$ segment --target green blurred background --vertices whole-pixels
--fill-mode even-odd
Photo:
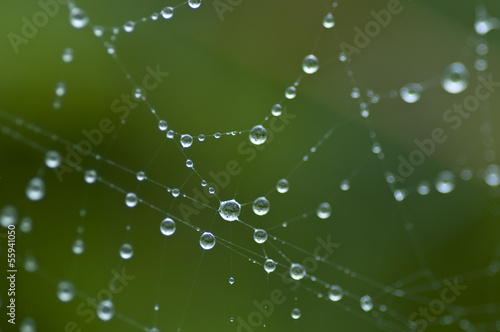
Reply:
[[[341,127],[289,178],[291,189],[286,195],[270,194],[271,212],[257,218],[246,204],[240,218],[254,227],[266,229],[315,209],[319,203],[333,199],[331,218],[324,220],[311,216],[268,232],[310,253],[317,245],[316,238],[329,236],[341,245],[329,259],[383,286],[414,273],[431,275],[438,281],[458,274],[467,280],[468,290],[452,304],[466,308],[455,320],[467,319],[480,331],[498,329],[500,313],[498,275],[483,276],[485,268],[500,257],[498,230],[500,208],[497,188],[488,187],[480,177],[484,168],[492,162],[484,160],[484,138],[479,128],[486,116],[492,121],[493,138],[497,138],[499,94],[491,95],[488,111],[476,111],[403,185],[411,188],[423,180],[433,181],[439,172],[447,169],[457,173],[469,167],[475,175],[471,181],[457,180],[456,189],[450,194],[411,195],[398,204],[383,176],[387,170],[397,171],[397,155],[407,156],[415,147],[412,140],[427,138],[434,128],[443,126],[442,113],[467,95],[477,83],[472,57],[463,53],[468,38],[474,33],[475,8],[482,3],[492,16],[500,16],[500,7],[496,1],[450,1],[401,1],[404,10],[358,55],[352,56],[351,69],[362,91],[384,92],[439,76],[447,65],[463,59],[471,74],[470,88],[460,95],[448,95],[438,86],[425,91],[417,104],[406,104],[399,98],[386,98],[371,106],[370,127],[361,118]],[[439,297],[440,285],[433,291],[429,279],[422,277],[410,285],[422,285],[429,291],[400,297],[389,294],[376,297],[374,305],[384,304],[396,313],[362,312],[357,301],[346,296],[339,305],[317,297],[316,292],[327,293],[319,284],[304,280],[301,289],[293,292],[277,273],[267,276],[260,265],[248,261],[264,254],[247,226],[224,221],[208,208],[190,218],[190,223],[240,246],[232,251],[219,244],[205,253],[198,244],[199,233],[178,222],[175,235],[166,239],[158,230],[163,214],[140,203],[134,210],[125,206],[123,194],[100,183],[90,186],[74,171],[59,182],[51,169],[44,172],[48,195],[40,202],[29,202],[24,195],[26,185],[43,167],[43,154],[4,134],[0,139],[0,201],[17,207],[20,216],[31,215],[35,227],[29,235],[18,232],[17,247],[19,258],[35,255],[40,267],[37,273],[18,272],[18,324],[14,330],[1,319],[1,331],[16,331],[26,315],[35,318],[38,331],[64,331],[68,321],[75,321],[82,331],[134,331],[155,326],[162,331],[235,331],[238,325],[229,318],[246,317],[256,309],[252,302],[267,300],[272,289],[282,289],[287,299],[258,331],[389,331],[388,321],[406,331],[407,317],[423,303]],[[203,177],[222,171],[231,159],[244,166],[242,175],[231,179],[229,185],[216,193],[221,200],[235,197],[243,204],[269,192],[332,127],[359,114],[359,105],[349,95],[353,86],[338,58],[340,40],[352,43],[355,28],[371,20],[370,11],[387,8],[387,1],[341,1],[333,11],[336,26],[328,31],[320,23],[332,8],[330,3],[306,0],[242,1],[220,19],[212,1],[204,0],[197,11],[185,5],[176,8],[173,19],[137,24],[133,33],[120,32],[115,45],[118,58],[136,81],[141,81],[150,65],[170,74],[147,98],[159,116],[178,132],[196,134],[248,130],[261,122],[301,73],[301,60],[313,51],[320,61],[320,71],[301,80],[296,99],[286,103],[287,112],[296,116],[284,130],[273,137],[250,163],[237,150],[248,135],[210,137],[185,151]],[[90,19],[90,24],[80,31],[70,27],[67,8],[61,5],[58,13],[15,53],[6,37],[0,43],[0,108],[75,143],[84,138],[81,130],[96,128],[103,117],[119,125],[119,116],[110,109],[114,99],[133,90],[124,73],[92,32],[90,25],[113,27],[160,11],[164,6],[181,4],[162,1],[78,1]],[[185,158],[179,149],[157,129],[157,121],[143,102],[129,114],[126,125],[108,136],[94,151],[133,171],[146,170],[148,177],[191,196],[200,181],[184,166]],[[103,178],[180,218],[180,204],[193,204],[188,199],[176,198],[151,183],[138,184],[133,175],[87,157],[81,165],[84,169],[95,168]],[[113,271],[123,268],[136,278],[114,299],[116,315],[109,323],[94,319],[89,323],[75,311],[79,303],[107,287]],[[30,18],[41,9],[39,3],[5,0],[0,6],[0,30],[5,37],[10,32],[20,34],[23,16]],[[355,296],[380,294],[379,287],[323,263],[314,274],[329,283],[338,284]],[[487,72],[499,78],[499,31],[486,34],[489,48]],[[77,297],[69,303],[60,303],[55,294],[60,280],[71,280],[77,288]],[[371,151],[370,129],[375,131],[385,154],[386,170]],[[54,89],[58,81],[64,81],[68,89],[60,110],[53,110]],[[84,227],[85,254],[77,256],[70,251],[79,227]],[[64,150],[63,146],[18,127],[20,131],[46,148]],[[271,240],[292,261],[302,261],[308,254]],[[133,244],[135,257],[124,262],[117,253],[124,241]],[[428,331],[459,331],[457,322],[429,327]],[[60,60],[66,46],[74,49],[74,62],[67,64]],[[339,182],[351,177],[351,190],[339,194]],[[269,256],[285,263],[271,244],[265,247]],[[302,318],[293,321],[289,312],[297,306],[302,312]],[[414,223],[414,232],[404,230],[407,221]],[[276,272],[286,274],[287,267],[281,263]],[[5,309],[6,293],[2,292],[2,313]],[[218,201],[213,198],[208,205],[217,209]],[[6,260],[2,243],[2,266]]]

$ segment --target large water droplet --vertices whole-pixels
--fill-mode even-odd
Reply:
[[[441,193],[446,194],[454,190],[455,186],[455,176],[452,172],[448,171],[444,171],[439,174],[438,175],[435,184],[436,190]]]
[[[212,249],[215,245],[216,241],[215,237],[212,233],[208,232],[204,232],[200,237],[200,245],[203,249],[208,250]]]
[[[303,61],[302,66],[303,71],[308,74],[312,74],[316,72],[319,68],[319,63],[317,57],[311,54],[311,55],[306,56]]]
[[[19,332],[36,332],[37,330],[36,321],[31,317],[25,317],[20,326]]]
[[[484,179],[486,183],[490,186],[498,186],[500,183],[500,169],[498,165],[494,164],[492,164],[487,167],[484,174]]]
[[[301,316],[301,312],[298,308],[294,308],[291,312],[291,317],[294,319],[299,319]]]
[[[261,229],[257,229],[254,231],[254,235],[253,235],[255,242],[260,244],[266,242],[267,238],[267,233],[265,230]]]
[[[167,6],[169,7],[165,7],[161,12],[163,18],[168,20],[169,19],[173,17],[174,9],[173,7]]]
[[[284,193],[288,192],[289,188],[289,183],[286,179],[282,179],[278,181],[276,188],[279,193]]]
[[[77,255],[82,254],[85,250],[85,243],[82,238],[77,238],[74,242],[72,246],[72,249],[73,253]]]
[[[54,169],[59,167],[62,161],[62,158],[59,152],[55,150],[49,150],[51,151],[47,151],[45,157],[45,163],[48,168]]]
[[[74,54],[73,49],[69,48],[65,48],[62,54],[62,58],[63,62],[68,63],[72,62],[74,57]]]
[[[133,32],[133,31],[135,27],[135,23],[133,21],[129,21],[127,22],[123,25],[124,31],[128,33]]]
[[[60,301],[65,302],[70,302],[74,297],[74,287],[72,283],[68,281],[60,281],[58,285],[57,291],[57,295]]]
[[[131,192],[126,194],[125,202],[128,207],[132,207],[131,208],[136,206],[138,202],[138,198],[136,194]]]
[[[362,309],[366,312],[371,311],[373,307],[373,303],[371,297],[367,295],[364,295],[360,300],[360,305]]]
[[[193,139],[191,135],[187,134],[182,134],[180,140],[181,146],[184,148],[188,148],[192,145],[193,141]]]
[[[335,302],[341,300],[343,296],[343,291],[341,287],[337,285],[332,285],[334,286],[331,286],[328,292],[328,295],[330,300]]]
[[[71,24],[74,28],[79,29],[83,28],[88,24],[89,20],[87,16],[84,11],[77,7],[72,7],[70,11],[70,16],[69,14],[70,22]]]
[[[469,73],[467,69],[461,62],[456,62],[449,65],[445,70],[442,77],[441,84],[444,90],[448,92],[453,94],[457,94],[463,91],[467,88],[469,80]]]
[[[253,202],[253,206],[252,207],[255,214],[260,216],[264,215],[268,213],[270,209],[270,204],[266,197],[259,197]]]
[[[34,201],[38,201],[44,198],[46,190],[45,185],[43,179],[39,177],[36,177],[31,179],[27,186],[25,191],[26,195],[30,200]]]
[[[273,105],[273,106],[271,110],[273,116],[280,116],[282,113],[282,106],[280,104],[277,104]]]
[[[224,220],[230,221],[234,221],[238,219],[241,209],[241,208],[240,204],[233,199],[233,200],[224,201],[220,203],[219,212],[221,216]]]
[[[290,268],[290,276],[295,280],[300,280],[306,275],[306,271],[303,266],[297,263],[293,263]]]
[[[400,89],[400,95],[403,100],[408,103],[413,103],[417,102],[420,98],[422,90],[422,86],[420,84],[416,83],[409,83]]]
[[[263,126],[259,125],[257,125],[252,128],[249,135],[250,141],[255,145],[260,145],[264,143],[266,141],[267,137],[267,132]]]
[[[84,179],[88,184],[92,184],[96,182],[97,178],[97,172],[94,170],[87,170],[84,174]]]
[[[132,257],[134,253],[132,245],[131,245],[128,243],[124,243],[120,248],[120,252],[119,250],[120,256],[121,258],[126,260],[132,258]]]
[[[319,205],[316,211],[317,215],[320,219],[326,219],[330,217],[331,213],[331,207],[329,203],[328,202],[324,202]]]
[[[167,217],[161,222],[160,227],[161,233],[166,236],[170,236],[175,233],[176,227],[175,223],[173,219],[169,217]]]
[[[323,22],[323,26],[328,29],[334,27],[335,23],[335,21],[332,13],[330,12],[324,17]]]
[[[114,305],[112,301],[108,299],[101,301],[98,305],[96,311],[99,318],[104,321],[108,321],[112,319],[114,315]]]
[[[276,262],[274,260],[270,259],[266,259],[265,263],[264,264],[264,268],[267,273],[271,273],[271,272],[275,271],[276,267]]]
[[[288,99],[294,99],[296,96],[296,88],[293,86],[289,86],[285,91],[285,97]]]
[[[201,0],[188,0],[188,2],[189,6],[193,9],[195,9],[199,8],[201,4]]]
[[[0,213],[0,223],[2,227],[7,228],[11,225],[15,225],[17,224],[18,214],[16,207],[12,205],[8,205],[3,207]]]

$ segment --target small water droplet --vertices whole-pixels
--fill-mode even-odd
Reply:
[[[125,202],[128,207],[132,207],[131,208],[136,206],[138,202],[138,198],[136,194],[134,193],[127,193],[126,195]]]
[[[62,281],[58,283],[57,291],[57,295],[60,301],[65,302],[70,302],[74,297],[74,287],[72,283],[68,281]]]
[[[298,308],[294,308],[291,312],[291,317],[294,319],[299,319],[301,316],[301,312]]]
[[[267,273],[271,273],[271,272],[275,271],[277,265],[275,261],[271,259],[266,259],[266,260],[264,264],[264,268]]]
[[[306,271],[304,267],[301,265],[297,263],[293,263],[290,268],[290,276],[295,280],[300,280],[306,275]]]
[[[168,121],[163,120],[159,120],[158,127],[160,131],[166,131],[168,127],[167,122]]]
[[[180,140],[181,146],[184,148],[188,148],[192,145],[193,141],[193,139],[191,135],[187,134],[182,134]]]
[[[455,176],[452,172],[448,171],[444,171],[439,174],[438,174],[435,185],[437,191],[441,193],[445,194],[449,193],[454,190],[455,186]]]
[[[341,287],[337,285],[332,285],[334,286],[331,286],[328,292],[328,295],[330,300],[335,302],[341,300],[343,296],[343,291]]]
[[[201,0],[188,0],[188,4],[192,9],[196,9],[199,8],[201,4]]]
[[[27,198],[31,200],[32,201],[38,201],[44,198],[46,191],[45,184],[42,178],[38,177],[33,177],[29,182],[27,186],[25,191]]]
[[[260,216],[264,215],[268,213],[270,209],[270,204],[266,197],[259,197],[253,202],[253,206],[252,207],[255,214]]]
[[[273,105],[273,106],[271,110],[273,116],[277,116],[276,117],[281,115],[282,113],[282,106],[280,104],[277,104]]]
[[[333,15],[330,11],[324,18],[323,21],[323,26],[328,29],[334,27],[335,23]]]
[[[260,145],[264,143],[266,141],[267,137],[267,132],[263,126],[259,125],[252,127],[249,136],[250,141],[255,145]]]
[[[362,309],[366,312],[371,311],[373,307],[373,303],[371,297],[367,295],[364,295],[360,300],[360,304]]]
[[[285,91],[285,97],[288,99],[294,99],[296,96],[296,88],[293,86],[289,86]]]
[[[131,259],[134,253],[132,245],[128,243],[124,243],[120,248],[119,253],[121,258],[126,260]]]
[[[329,203],[328,202],[324,202],[319,205],[316,211],[317,216],[321,219],[326,219],[330,217],[331,215],[331,207]]]
[[[303,61],[302,66],[303,71],[308,74],[312,74],[316,72],[319,68],[319,63],[317,57],[311,54],[311,55],[306,56]]]
[[[441,84],[444,90],[448,92],[453,94],[457,94],[463,91],[467,88],[469,80],[469,73],[467,69],[461,62],[456,62],[449,65],[445,70],[442,77]]]
[[[174,13],[174,8],[169,6],[167,7],[165,7],[161,12],[163,18],[168,20],[172,18]]]
[[[255,229],[253,237],[255,242],[259,244],[266,242],[267,238],[267,233],[265,230],[261,229]]]
[[[49,150],[51,151],[47,151],[45,155],[45,163],[48,168],[54,169],[59,167],[62,161],[62,157],[58,151],[54,150]]]
[[[176,229],[176,227],[175,223],[173,219],[169,217],[167,217],[161,222],[160,227],[161,233],[166,236],[170,236],[174,234]]]
[[[96,311],[99,318],[104,321],[108,321],[112,319],[114,315],[114,305],[112,301],[108,299],[101,301],[98,305]]]
[[[74,57],[74,53],[72,48],[65,48],[62,54],[62,59],[64,63],[68,63],[72,62]]]
[[[422,86],[420,84],[416,83],[409,83],[400,89],[400,95],[403,100],[408,103],[413,103],[417,102],[420,98],[422,90]]]
[[[282,179],[278,181],[276,188],[279,193],[284,193],[288,192],[289,188],[289,183],[286,179]]]
[[[89,20],[87,16],[84,11],[77,7],[73,6],[70,11],[70,16],[69,14],[70,22],[71,24],[74,28],[79,29],[83,28],[88,24]]]

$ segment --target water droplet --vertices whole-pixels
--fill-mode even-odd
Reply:
[[[323,21],[323,26],[328,29],[334,27],[335,23],[333,15],[330,11],[324,18]]]
[[[301,316],[301,312],[298,308],[294,308],[291,312],[291,317],[294,319],[299,319]]]
[[[371,297],[367,295],[364,295],[360,300],[360,304],[362,309],[366,312],[371,311],[373,307],[373,303]]]
[[[290,268],[290,276],[295,280],[300,280],[306,275],[306,271],[303,266],[297,263],[293,263]]]
[[[288,192],[289,188],[289,183],[286,179],[282,179],[278,181],[276,188],[279,193],[284,193]]]
[[[215,138],[218,139],[221,137],[221,133],[220,132],[216,132],[214,135]]]
[[[166,134],[167,139],[173,139],[175,134],[173,130],[168,130]]]
[[[422,90],[422,86],[420,84],[416,83],[409,83],[400,89],[400,95],[403,100],[408,103],[413,103],[417,102],[420,98]]]
[[[82,254],[85,250],[85,243],[81,238],[77,238],[74,242],[72,246],[72,250],[74,254],[78,255]]]
[[[206,180],[202,180],[201,182],[201,186],[204,187],[208,186],[207,185],[207,181]]]
[[[25,317],[21,323],[19,331],[22,332],[36,332],[37,329],[36,322],[32,317]]]
[[[334,285],[332,286],[331,286],[328,292],[328,295],[330,300],[335,302],[341,300],[343,296],[343,290],[340,286]]]
[[[229,284],[232,284],[230,285],[234,284],[234,278],[231,276],[229,279]]]
[[[171,192],[173,197],[178,197],[180,194],[180,190],[177,188],[173,188]]]
[[[169,217],[167,217],[161,222],[160,227],[161,233],[166,236],[170,236],[174,234],[176,229],[176,227],[175,223],[173,219]]]
[[[209,232],[205,232],[201,235],[200,240],[200,245],[203,249],[208,250],[212,249],[215,246],[216,240],[213,234]]]
[[[163,18],[168,20],[169,19],[173,17],[174,9],[173,7],[167,6],[169,7],[165,7],[161,12]]]
[[[405,190],[401,189],[396,189],[393,194],[395,198],[397,201],[401,201],[405,199],[407,194]]]
[[[195,9],[199,8],[201,4],[201,0],[188,0],[188,2],[189,6],[193,9]]]
[[[20,223],[19,227],[22,233],[30,233],[33,229],[33,222],[31,217],[27,216],[23,217]]]
[[[60,301],[65,302],[70,302],[74,297],[74,287],[72,283],[68,281],[62,281],[58,283],[57,291],[57,295]]]
[[[70,11],[70,16],[69,14],[70,22],[71,24],[74,28],[79,29],[83,28],[88,24],[89,20],[87,16],[84,11],[77,7],[73,6]]]
[[[158,127],[160,131],[166,131],[168,127],[167,123],[168,122],[164,120],[160,120],[158,124]]]
[[[275,271],[276,267],[276,262],[274,260],[270,259],[266,259],[265,263],[264,264],[264,268],[267,273],[271,273],[271,272]]]
[[[138,198],[136,194],[134,193],[127,193],[126,195],[125,202],[128,207],[132,207],[131,208],[136,206],[138,202]]]
[[[135,87],[133,91],[133,96],[136,100],[141,101],[139,100],[144,100],[146,95],[145,90],[141,87]]]
[[[285,91],[285,97],[288,99],[294,99],[296,96],[296,88],[293,86],[289,86]]]
[[[64,82],[60,82],[56,84],[55,92],[56,96],[61,97],[65,95],[66,91],[66,86]]]
[[[430,191],[430,186],[429,182],[425,181],[423,181],[418,184],[417,191],[420,195],[427,195]]]
[[[351,97],[355,99],[359,98],[360,96],[360,92],[359,88],[355,87],[352,87],[354,88],[351,91]]]
[[[121,258],[126,260],[131,258],[132,257],[134,253],[132,245],[131,245],[128,243],[124,243],[120,248],[119,253]]]
[[[130,21],[126,22],[123,26],[124,31],[128,33],[133,32],[133,31],[135,27],[135,23],[133,21]]]
[[[180,142],[183,148],[188,148],[192,145],[193,141],[193,139],[191,135],[187,134],[183,134],[182,136],[181,134]]]
[[[92,184],[96,182],[97,178],[97,172],[94,170],[87,170],[84,174],[84,179],[88,184]]]
[[[442,77],[441,84],[444,90],[448,92],[453,94],[457,94],[463,91],[467,88],[469,80],[469,73],[467,69],[461,62],[456,62],[449,65],[445,70]]]
[[[58,151],[54,150],[49,150],[51,151],[47,151],[45,155],[45,163],[48,168],[54,169],[59,167],[62,161],[62,157]]]
[[[145,172],[141,171],[140,171],[136,173],[136,179],[139,181],[144,181],[146,178]]]
[[[265,230],[261,229],[256,229],[254,232],[254,236],[253,234],[254,240],[255,242],[261,244],[265,242],[266,242],[267,238],[267,233]]]
[[[215,189],[213,187],[209,187],[208,190],[209,194],[214,195],[215,193]]]
[[[219,211],[220,214],[223,219],[229,221],[234,221],[238,219],[241,209],[241,207],[239,203],[233,199],[233,200],[222,201],[220,204]]]
[[[103,27],[99,26],[94,26],[93,29],[94,35],[97,37],[101,37],[103,34]]]
[[[253,202],[253,206],[252,207],[255,214],[260,216],[264,215],[268,213],[270,209],[270,204],[266,197],[259,197]]]
[[[282,113],[282,106],[280,104],[277,104],[273,105],[273,106],[271,110],[273,116],[277,116],[276,117],[281,115]]]
[[[319,204],[319,205],[316,211],[317,216],[321,219],[326,219],[330,217],[331,215],[331,207],[329,203],[327,202],[326,202]]]
[[[252,128],[249,135],[250,141],[255,145],[260,145],[264,143],[266,141],[267,137],[267,132],[263,126],[259,125],[257,125]]]
[[[12,205],[7,205],[2,208],[2,209],[0,213],[0,223],[2,227],[6,228],[10,225],[15,225],[17,224],[18,214],[16,207]]]
[[[193,164],[194,165],[192,160],[191,159],[187,159],[186,162],[186,167],[191,168],[193,168]]]
[[[306,56],[303,61],[302,66],[303,71],[308,74],[312,74],[316,72],[319,68],[319,63],[317,57],[311,54],[311,55]]]
[[[341,190],[346,191],[350,189],[350,181],[347,179],[346,179],[342,181],[340,186],[341,188]]]
[[[205,135],[204,134],[200,134],[199,136],[198,134],[198,139],[201,143],[202,142],[205,140]]]
[[[62,54],[62,58],[63,62],[68,63],[72,62],[74,57],[74,54],[73,49],[69,48],[65,48]]]
[[[500,169],[498,165],[494,164],[492,164],[487,167],[484,174],[484,179],[486,183],[490,186],[498,186],[500,183]]]
[[[38,177],[33,177],[29,182],[27,186],[25,191],[27,198],[31,200],[32,201],[38,201],[44,198],[46,190],[45,185],[45,184],[42,178]]]
[[[455,177],[453,173],[449,171],[444,171],[439,174],[438,175],[435,184],[436,190],[441,193],[445,194],[450,192],[454,190],[455,184]]]
[[[98,305],[96,311],[99,318],[104,321],[108,321],[112,319],[114,315],[114,305],[112,301],[108,299],[101,301]]]

